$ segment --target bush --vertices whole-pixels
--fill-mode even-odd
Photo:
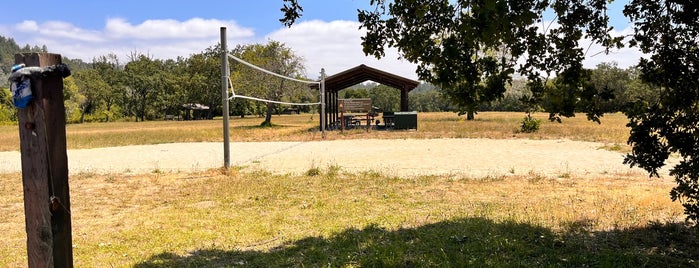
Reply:
[[[313,177],[321,175],[321,170],[317,167],[313,167],[306,171],[305,175],[309,177]]]
[[[528,114],[523,120],[521,124],[521,132],[526,133],[531,133],[536,132],[540,129],[541,120],[532,118],[530,114]]]

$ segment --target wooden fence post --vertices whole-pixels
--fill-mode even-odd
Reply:
[[[55,73],[49,73],[45,75],[31,76],[31,88],[34,99],[28,107],[18,110],[20,143],[22,166],[22,179],[24,190],[24,200],[27,240],[28,262],[30,267],[73,267],[72,238],[66,143],[65,113],[62,75]],[[29,53],[25,54],[15,54],[15,64],[23,63],[27,66],[44,67],[61,64],[61,56],[57,54],[41,53]]]

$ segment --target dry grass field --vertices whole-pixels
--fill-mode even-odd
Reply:
[[[602,178],[579,178],[574,176],[542,177],[535,173],[514,176],[471,178],[448,176],[390,177],[372,171],[348,173],[337,168],[309,169],[304,175],[275,175],[268,172],[242,172],[238,169],[185,173],[154,173],[140,175],[83,173],[71,177],[71,194],[74,254],[76,267],[408,267],[560,267],[699,267],[699,239],[695,228],[684,223],[681,205],[670,201],[668,193],[674,185],[673,181],[629,174],[619,174]],[[518,124],[525,115],[517,113],[480,113],[476,121],[468,122],[451,113],[419,114],[419,129],[415,131],[362,131],[328,132],[327,139],[431,139],[435,138],[560,139],[601,142],[609,145],[607,149],[625,151],[628,132],[623,115],[605,115],[601,125],[584,120],[584,116],[565,120],[563,124],[544,122],[540,131],[532,134],[517,133]],[[89,148],[126,145],[197,141],[220,141],[220,120],[189,122],[156,122],[71,125],[67,127],[70,148]],[[0,267],[26,267],[26,253],[21,178],[19,174],[0,174],[0,212],[3,216],[0,227],[4,242],[0,246]],[[275,128],[257,128],[259,117],[232,120],[231,136],[234,141],[313,141],[321,138],[315,130],[317,115],[274,116]],[[16,150],[16,127],[0,127],[0,150]]]
[[[629,129],[625,128],[626,118],[621,114],[614,114],[603,116],[601,125],[586,120],[584,114],[564,120],[562,124],[547,121],[547,114],[540,113],[534,115],[543,121],[540,131],[536,133],[515,133],[525,114],[516,113],[482,112],[478,114],[475,121],[467,121],[453,113],[420,113],[418,131],[374,131],[352,130],[343,132],[335,131],[328,131],[325,139],[401,139],[405,138],[422,139],[447,138],[481,138],[504,139],[514,138],[537,139],[566,139],[580,141],[590,141],[606,143],[613,147],[625,147]],[[201,121],[161,121],[72,124],[67,126],[67,140],[69,149],[76,149],[121,146],[128,145],[182,142],[222,141],[222,120],[203,120]],[[318,131],[318,115],[303,114],[274,116],[271,122],[276,125],[271,128],[262,128],[258,127],[262,119],[257,117],[231,118],[231,141],[306,141],[323,139]],[[0,126],[0,151],[19,151],[18,133],[17,126]]]

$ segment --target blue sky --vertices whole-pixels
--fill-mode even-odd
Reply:
[[[106,20],[112,18],[121,18],[134,24],[138,24],[147,20],[158,20],[171,19],[179,21],[185,21],[192,18],[235,20],[246,27],[250,27],[259,33],[267,33],[278,29],[282,26],[278,20],[281,16],[282,0],[260,0],[256,1],[236,0],[200,0],[190,1],[154,0],[120,0],[86,1],[80,0],[54,1],[38,0],[36,6],[42,8],[36,12],[5,12],[0,18],[0,24],[12,24],[27,20],[33,20],[38,22],[51,21],[65,21],[85,29],[99,30],[103,28]],[[308,1],[301,0],[305,11],[300,21],[311,19],[328,21],[337,20],[357,20],[356,9],[369,7],[368,0],[342,0],[322,1],[318,0]]]
[[[94,57],[114,53],[124,60],[132,52],[148,53],[156,58],[172,58],[200,52],[218,42],[220,26],[227,27],[229,45],[253,43],[263,43],[270,39],[276,40],[284,43],[305,59],[308,76],[315,79],[321,67],[330,75],[361,64],[379,68],[410,78],[416,78],[414,65],[398,59],[400,54],[393,49],[388,50],[386,57],[380,60],[364,56],[359,39],[363,34],[358,28],[356,9],[369,9],[369,0],[298,0],[304,9],[303,17],[291,28],[284,27],[278,20],[281,16],[282,0],[203,0],[193,1],[151,0],[87,1],[67,0],[61,1],[35,0],[33,10],[24,6],[15,12],[7,8],[0,17],[0,35],[14,38],[18,44],[47,45],[51,52],[74,58],[79,58],[89,62]],[[589,68],[600,62],[617,61],[622,68],[636,63],[640,54],[632,49],[625,49],[610,55],[599,55],[585,61]],[[628,0],[613,2],[612,23],[621,34],[628,33],[628,22],[621,14],[622,7]]]

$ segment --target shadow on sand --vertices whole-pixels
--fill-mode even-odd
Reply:
[[[566,231],[557,233],[545,228],[517,223],[498,223],[482,218],[465,218],[417,227],[390,231],[373,225],[360,229],[348,229],[330,237],[309,237],[288,243],[269,250],[237,250],[203,249],[194,251],[185,256],[165,252],[152,256],[134,267],[220,267],[233,266],[256,267],[328,267],[349,266],[372,267],[462,267],[466,266],[483,267],[540,267],[544,266],[585,267],[699,267],[699,240],[695,228],[679,224],[665,224],[653,223],[644,228],[603,232],[585,232],[586,222],[571,223]]]

